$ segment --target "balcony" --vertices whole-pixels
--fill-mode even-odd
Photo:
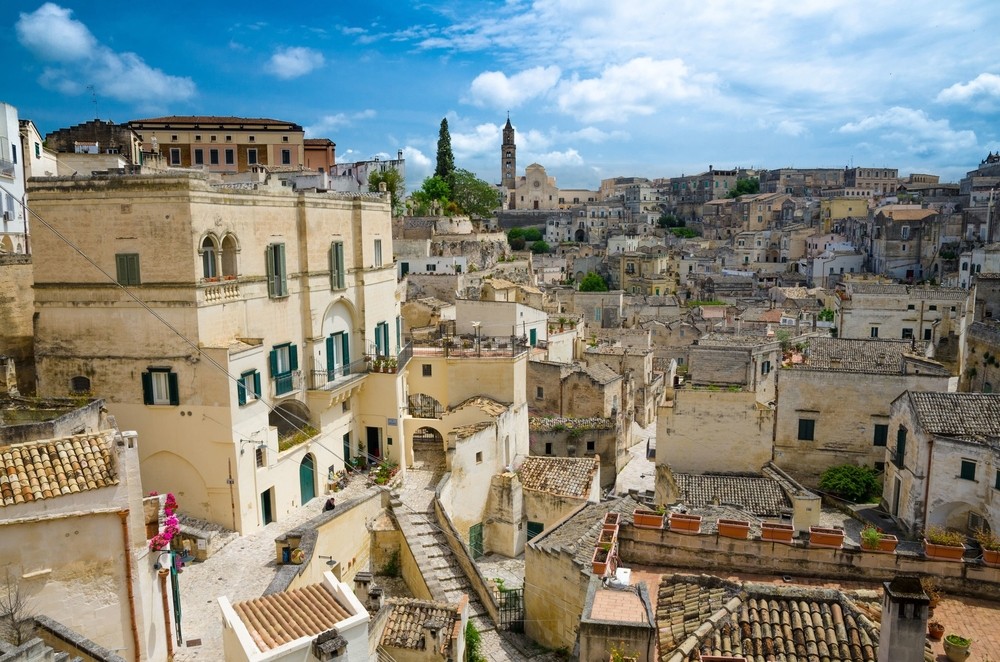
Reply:
[[[13,179],[15,175],[15,170],[16,166],[13,162],[6,159],[0,158],[0,176],[7,177],[5,178]]]
[[[491,337],[478,337],[471,335],[455,335],[436,338],[420,339],[414,339],[412,343],[412,355],[416,357],[427,356],[439,356],[461,358],[513,358],[525,353],[530,349],[526,338],[513,336]]]
[[[337,367],[331,370],[311,370],[311,390],[332,390],[346,384],[350,381],[354,381],[370,371],[370,365],[367,359],[360,359],[349,364]]]
[[[279,397],[291,393],[300,389],[302,380],[302,370],[296,370],[276,375],[272,378],[273,390],[273,397]]]

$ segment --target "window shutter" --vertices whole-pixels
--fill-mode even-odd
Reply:
[[[253,383],[254,393],[255,397],[259,399],[261,396],[261,377],[259,372],[255,370],[253,374]]]
[[[136,285],[140,284],[139,262],[139,258],[138,254],[128,254],[126,256],[128,281],[130,285]]]
[[[172,405],[179,405],[179,392],[178,377],[177,373],[171,372],[168,375],[168,383],[170,403]]]
[[[277,244],[275,248],[277,257],[276,272],[276,284],[277,296],[287,296],[286,266],[285,257],[285,244]]]
[[[268,245],[266,249],[266,265],[267,271],[268,293],[270,297],[276,297],[275,284],[275,269],[274,271],[275,262],[274,255],[275,245]]]
[[[247,401],[246,387],[245,385],[246,375],[241,376],[237,382],[237,393],[238,405],[241,406],[245,405]]]
[[[330,273],[330,285],[331,289],[337,289],[338,287],[336,271],[336,244],[332,243],[330,247],[328,256]]]
[[[276,377],[278,373],[277,366],[277,350],[272,350],[269,354],[269,373],[271,378]]]
[[[298,363],[297,346],[293,344],[289,346],[289,360],[290,370],[294,371],[298,369]]]
[[[153,395],[152,376],[150,372],[142,372],[141,376],[143,396],[143,401],[145,405],[153,405]]]
[[[337,288],[343,288],[346,286],[345,273],[344,250],[343,242],[337,242],[335,246],[336,251],[337,269]]]
[[[124,284],[128,282],[128,264],[127,255],[123,254],[116,254],[116,279],[119,284]]]
[[[327,370],[332,372],[336,367],[336,362],[334,336],[331,335],[326,338],[325,344],[326,354],[326,362]]]
[[[342,353],[343,371],[345,375],[348,374],[350,364],[349,341],[348,333],[341,334]]]

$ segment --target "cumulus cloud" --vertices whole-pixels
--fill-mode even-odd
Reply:
[[[798,137],[806,133],[806,127],[801,122],[793,120],[786,120],[788,119],[779,121],[774,130],[777,134],[793,137]]]
[[[486,106],[496,108],[516,108],[529,100],[544,94],[554,87],[560,78],[561,70],[556,66],[539,66],[508,76],[500,71],[486,71],[477,76],[470,85],[469,98],[472,103],[481,107]]]
[[[974,131],[953,129],[947,119],[934,120],[925,111],[921,110],[897,106],[878,114],[866,117],[858,121],[845,124],[839,128],[839,133],[850,134],[875,133],[880,141],[894,145],[914,154],[926,156],[942,152],[949,152],[969,150],[977,147],[977,139]]]
[[[491,123],[478,124],[471,132],[450,131],[451,143],[455,156],[459,159],[470,157],[486,153],[495,153],[499,156],[499,149],[501,142],[501,126]],[[520,136],[518,140],[520,146]]]
[[[570,148],[563,151],[553,151],[538,155],[532,160],[542,164],[547,167],[558,167],[583,165],[584,161],[582,157],[576,149]]]
[[[290,79],[303,76],[323,66],[324,58],[321,52],[305,47],[288,47],[277,50],[273,53],[265,68],[270,73],[281,79]]]
[[[352,125],[360,121],[370,119],[376,117],[376,111],[372,109],[366,109],[352,113],[339,113],[322,116],[318,121],[313,124],[304,127],[305,134],[309,137],[324,137],[324,135],[343,127]]]
[[[189,99],[196,93],[196,86],[190,78],[168,75],[161,70],[150,66],[137,54],[129,52],[117,52],[100,43],[84,24],[72,18],[72,11],[50,2],[31,13],[21,13],[15,29],[19,43],[39,59],[55,63],[45,69],[39,81],[43,86],[67,94],[79,94],[92,84],[98,94],[127,102],[138,101],[146,107],[155,107],[162,103]]]
[[[983,73],[967,83],[957,83],[943,90],[937,95],[936,100],[942,103],[967,104],[978,110],[987,111],[995,109],[1000,103],[1000,76],[990,73]]]
[[[597,78],[581,78],[576,76],[559,84],[557,91],[557,98],[559,109],[588,121],[624,121],[633,115],[651,115],[667,104],[707,96],[712,92],[715,84],[714,76],[697,76],[692,74],[681,59],[660,60],[649,57],[638,57],[623,64],[606,66]]]

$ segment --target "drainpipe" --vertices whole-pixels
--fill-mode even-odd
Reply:
[[[162,569],[157,572],[159,578],[161,593],[163,614],[166,631],[167,661],[172,662],[174,654],[170,618],[170,614],[167,589],[167,577],[170,571],[166,569]]]
[[[130,625],[133,639],[135,661],[141,659],[140,639],[136,621],[135,608],[135,600],[133,584],[133,566],[131,538],[128,521],[130,509],[124,509],[117,512],[119,517],[122,531],[124,550],[126,577],[126,584],[129,606]]]
[[[927,464],[924,497],[923,527],[925,532],[928,524],[929,500],[929,489],[931,477],[933,449],[933,437],[930,437],[928,441],[928,460]]]

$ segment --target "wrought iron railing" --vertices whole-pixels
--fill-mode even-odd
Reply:
[[[338,366],[332,369],[315,370],[311,371],[312,381],[312,388],[315,390],[323,389],[329,385],[335,385],[337,381],[347,377],[364,374],[370,371],[370,365],[367,359],[363,358],[345,365]]]

